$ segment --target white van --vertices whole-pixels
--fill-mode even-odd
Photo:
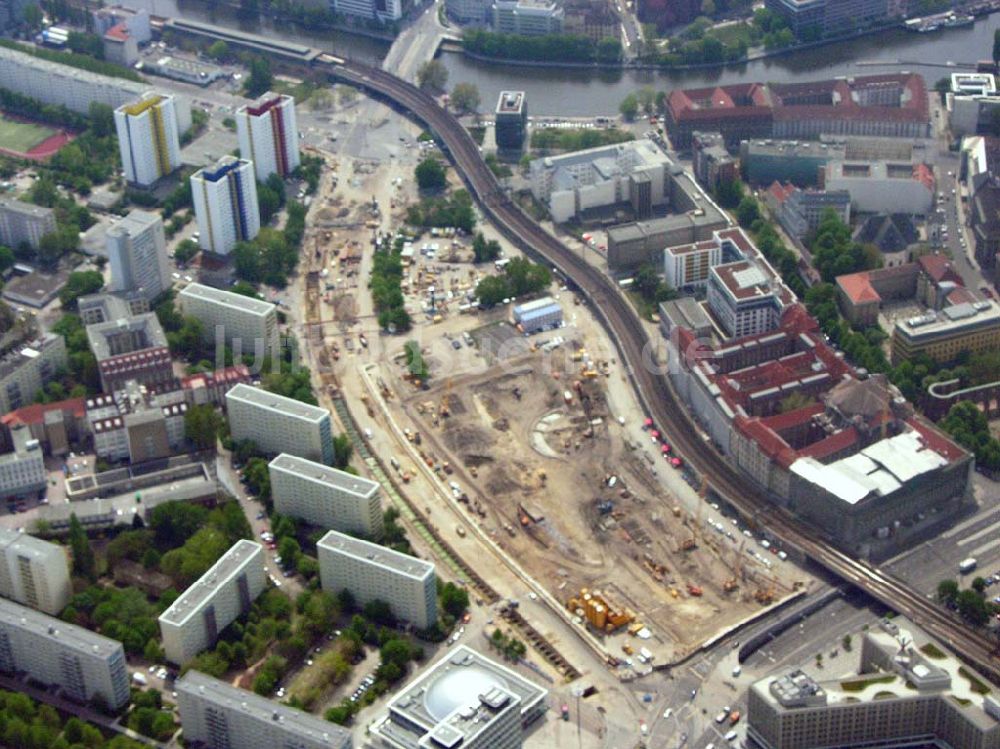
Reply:
[[[724,739],[729,742],[733,742],[737,738],[738,734],[735,730],[732,730],[725,734]]]

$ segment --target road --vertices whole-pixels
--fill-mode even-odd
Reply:
[[[921,624],[925,629],[995,679],[1000,680],[1000,664],[993,654],[994,642],[990,635],[966,627],[955,615],[932,602],[905,583],[841,552],[817,530],[773,505],[764,494],[749,485],[745,476],[720,454],[708,447],[687,409],[658,370],[653,345],[631,307],[607,276],[593,267],[522,212],[508,196],[483,161],[477,145],[465,129],[424,92],[384,71],[350,61],[329,70],[334,78],[356,85],[376,96],[389,101],[426,123],[443,143],[481,207],[503,234],[531,255],[540,256],[577,287],[615,340],[641,403],[688,462],[731,505],[808,558]]]

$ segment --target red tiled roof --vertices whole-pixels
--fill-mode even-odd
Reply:
[[[123,22],[110,27],[105,34],[105,38],[116,41],[126,41],[129,36],[127,25]]]
[[[825,406],[821,403],[814,403],[791,411],[762,418],[761,422],[774,431],[779,433],[783,431],[802,424],[807,423],[815,416],[824,412]]]
[[[838,276],[836,282],[838,286],[853,304],[880,303],[882,299],[871,283],[869,272],[861,272]]]
[[[798,457],[811,457],[819,460],[836,454],[857,443],[859,439],[858,431],[851,426],[809,445],[798,452]]]
[[[907,420],[908,424],[919,433],[926,446],[933,450],[950,462],[954,462],[967,456],[968,452],[954,441],[947,435],[922,417],[916,415]]]
[[[82,418],[85,414],[85,398],[80,397],[46,404],[32,404],[10,412],[0,418],[0,422],[10,427],[18,425],[26,425],[42,423],[46,412],[60,410],[70,410],[75,418]]]
[[[964,285],[962,278],[954,269],[950,261],[944,255],[930,254],[919,257],[917,261],[924,272],[937,284],[939,284],[944,281],[952,281],[960,285]]]
[[[979,301],[973,293],[964,287],[959,287],[950,292],[946,298],[949,305],[954,305],[966,303],[973,303]]]
[[[783,204],[787,199],[796,189],[791,183],[787,183],[783,186],[780,182],[776,181],[768,188],[768,192],[777,200],[779,204]]]
[[[928,190],[933,191],[935,182],[934,176],[932,170],[926,164],[918,163],[913,168],[913,173],[914,179],[922,183]]]

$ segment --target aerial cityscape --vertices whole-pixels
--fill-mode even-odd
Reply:
[[[0,11],[0,748],[26,749],[1000,749],[1000,0],[11,0]]]

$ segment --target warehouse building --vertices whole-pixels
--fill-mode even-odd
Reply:
[[[526,728],[544,716],[548,691],[464,645],[459,645],[402,690],[389,703],[388,714],[376,721],[371,730],[379,749],[449,748],[476,749],[520,749]]]
[[[436,578],[433,564],[399,552],[331,530],[317,544],[317,549],[322,589],[334,595],[345,589],[349,590],[361,605],[377,599],[388,603],[396,617],[411,624],[418,630],[426,629],[437,622]]]
[[[383,531],[383,518],[379,483],[325,465],[288,454],[281,454],[269,463],[271,492],[276,510],[282,515],[301,519],[314,526],[362,536],[371,539],[381,538]]]
[[[220,633],[231,623],[249,610],[252,603],[265,590],[266,582],[263,547],[256,542],[241,539],[228,550],[207,572],[187,589],[158,619],[167,660],[178,665],[184,665],[201,651],[214,645]]]
[[[540,299],[518,305],[513,308],[513,317],[515,324],[519,326],[525,335],[530,335],[542,331],[561,327],[563,323],[563,313],[561,307],[557,301],[551,297],[545,297]]]
[[[112,710],[122,708],[129,700],[129,680],[123,645],[119,642],[36,611],[4,598],[0,598],[0,671],[9,674],[26,675],[38,682],[56,688],[69,699],[83,703],[98,703]]]
[[[226,407],[233,439],[238,442],[245,439],[253,441],[262,452],[275,455],[286,453],[329,465],[333,464],[333,440],[330,412],[324,409],[241,383],[226,392]]]
[[[213,678],[191,669],[175,683],[178,709],[186,745],[211,749],[352,749],[351,732],[328,721]]]
[[[64,547],[12,530],[0,529],[0,595],[50,615],[58,615],[68,603],[71,592],[68,557]]]

